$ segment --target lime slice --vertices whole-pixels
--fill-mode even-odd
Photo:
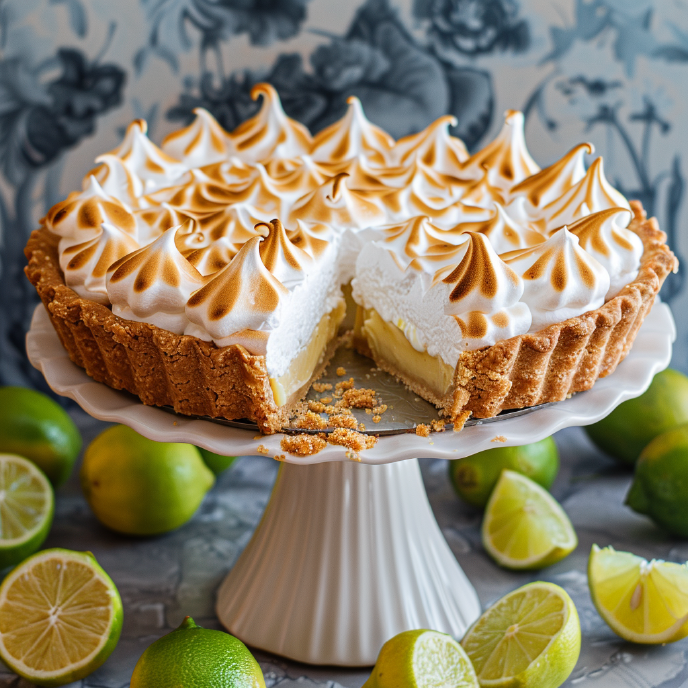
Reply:
[[[467,632],[462,644],[476,671],[481,688],[556,688],[562,684],[574,669],[580,653],[581,633],[579,618],[573,601],[563,589],[551,583],[535,582],[524,586],[506,595],[489,608]]]
[[[90,553],[55,548],[37,553],[10,572],[0,586],[0,657],[13,671],[39,686],[58,686],[78,680],[90,674],[106,660],[116,646],[122,628],[122,603],[115,585]]]
[[[656,560],[649,561],[627,552],[617,552],[611,546],[603,549],[593,545],[588,564],[588,581],[592,600],[599,613],[614,632],[627,641],[646,644],[656,644],[673,642],[688,636],[688,566]]]
[[[478,680],[470,661],[461,647],[451,636],[430,630],[413,630],[398,634],[383,645],[372,673],[362,688],[440,688],[479,688]]]
[[[489,500],[482,528],[482,538],[484,547],[497,563],[510,569],[537,569],[553,564],[571,553],[577,547],[577,537],[572,525],[563,509],[546,490],[525,476],[510,470],[504,470]]]
[[[21,457],[10,454],[0,454],[0,569],[15,565],[37,550],[46,538],[52,523],[54,508],[54,498],[52,488],[45,474],[31,462]]]

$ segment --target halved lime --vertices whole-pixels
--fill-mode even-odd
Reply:
[[[588,583],[593,603],[602,617],[615,633],[627,641],[645,644],[659,644],[677,641],[688,635],[688,565],[646,559],[627,552],[617,552],[611,547],[600,549],[597,545],[593,545],[588,564]]]
[[[488,502],[482,528],[483,545],[496,562],[505,567],[513,569],[537,569],[556,563],[574,550],[577,545],[577,536],[569,519],[559,504],[545,489],[525,476],[510,470],[504,470]]]
[[[35,464],[20,456],[9,454],[0,454],[0,569],[15,565],[37,550],[46,538],[51,526],[54,512],[54,497],[52,488],[46,476]]]
[[[10,669],[39,686],[60,686],[80,679],[90,674],[104,662],[115,648],[122,629],[122,603],[115,585],[91,553],[57,549],[49,549],[33,555],[9,573],[0,586],[0,657]]]
[[[481,688],[556,688],[562,684],[574,669],[580,653],[581,633],[579,618],[573,601],[563,589],[551,583],[535,582],[524,586],[506,595],[489,608],[467,632],[461,643],[474,666]]]
[[[362,688],[479,688],[479,683],[471,663],[463,649],[451,636],[431,630],[413,630],[400,633],[392,638],[383,645],[372,673]]]

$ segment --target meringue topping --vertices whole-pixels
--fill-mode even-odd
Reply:
[[[204,277],[215,273],[227,265],[237,253],[239,248],[225,236],[221,236],[210,243],[199,248],[183,251],[182,252],[184,256]]]
[[[493,313],[518,302],[524,290],[524,284],[515,272],[499,258],[484,234],[467,232],[463,235],[468,240],[461,245],[464,250],[460,262],[454,267],[445,267],[436,272],[434,280],[436,284],[440,281],[449,287],[448,301],[445,305],[445,313],[452,315],[459,315],[475,311],[483,313]]]
[[[623,195],[611,186],[605,177],[602,158],[598,157],[590,166],[582,179],[565,193],[537,211],[535,223],[542,232],[569,224],[589,214],[612,208],[620,207],[630,211],[630,205]]]
[[[568,230],[579,238],[580,246],[603,266],[610,275],[610,286],[604,300],[612,299],[627,284],[636,278],[644,246],[638,235],[625,228],[630,220],[630,212],[624,208],[612,208],[586,216],[568,226]]]
[[[192,219],[190,217],[164,203],[160,205],[136,210],[133,212],[136,224],[136,236],[138,243],[142,246],[147,245],[155,240],[163,233],[174,226],[184,225]]]
[[[527,226],[519,224],[508,215],[501,204],[493,203],[494,214],[491,219],[481,222],[466,222],[456,226],[455,230],[477,232],[486,236],[497,254],[528,247],[544,242],[546,237]]]
[[[258,83],[251,89],[251,97],[255,100],[262,96],[262,103],[259,112],[253,117],[239,125],[229,136],[232,145],[238,158],[246,162],[260,162],[273,158],[293,158],[308,153],[311,147],[312,139],[308,129],[285,114],[278,95],[274,87],[266,83]]]
[[[171,227],[152,243],[120,259],[109,268],[107,278],[107,291],[114,314],[127,319],[146,322],[182,335],[188,323],[185,313],[186,303],[192,293],[204,284],[205,279],[184,257],[176,246],[175,236],[184,227]]]
[[[63,201],[53,206],[42,221],[49,230],[61,237],[74,240],[78,243],[82,241],[98,237],[101,232],[102,223],[106,222],[116,227],[124,233],[134,236],[136,232],[136,225],[133,214],[117,199],[107,194],[100,186],[95,177],[91,176],[85,189],[81,192],[73,192]]]
[[[119,157],[106,153],[97,157],[95,161],[98,165],[84,178],[82,187],[86,190],[92,176],[96,179],[105,193],[119,200],[129,208],[138,208],[141,203],[140,198],[144,193],[143,185],[138,176],[133,174]]]
[[[283,285],[287,286],[298,280],[302,280],[306,271],[313,266],[313,258],[302,249],[293,244],[281,222],[274,218],[271,222],[256,226],[256,231],[263,229],[267,232],[264,240],[260,243],[259,252],[264,265]]]
[[[127,127],[123,142],[108,154],[120,158],[125,166],[133,176],[137,177],[141,184],[139,195],[147,194],[172,185],[187,171],[188,167],[178,160],[165,153],[150,140],[147,135],[147,124],[145,120],[139,119],[134,121]]]
[[[347,160],[362,155],[374,165],[383,166],[388,163],[392,149],[395,143],[393,138],[383,130],[370,122],[365,115],[359,99],[352,95],[347,100],[349,107],[344,117],[321,131],[314,137],[312,146],[311,155],[314,160],[319,161],[337,162]]]
[[[505,263],[523,279],[525,288],[522,300],[528,305],[532,314],[532,330],[536,330],[600,307],[610,286],[610,277],[604,267],[580,246],[578,237],[564,227],[556,232],[546,241],[534,247],[508,253],[501,256]]]
[[[396,164],[404,167],[417,160],[440,173],[457,177],[462,177],[463,164],[469,157],[466,147],[462,140],[449,134],[449,127],[458,125],[455,116],[447,115],[437,119],[425,129],[417,134],[405,137],[396,142],[393,149],[393,157]]]
[[[526,146],[524,132],[524,118],[523,113],[513,110],[507,110],[505,114],[505,122],[498,136],[489,144],[474,154],[464,163],[462,173],[463,178],[480,179],[486,175],[490,185],[502,190],[507,190],[540,170],[528,151]]]
[[[106,288],[106,274],[111,265],[121,258],[131,253],[140,247],[132,236],[111,224],[104,222],[101,226],[101,234],[82,243],[69,245],[60,251],[60,265],[65,276],[65,283],[81,296],[103,304],[109,304]]]
[[[182,162],[189,167],[199,167],[227,160],[233,151],[229,141],[229,135],[209,112],[203,108],[196,108],[193,110],[195,117],[193,121],[189,126],[171,133],[163,140],[161,147],[164,153]]]
[[[299,219],[320,221],[341,228],[358,228],[372,226],[383,223],[387,220],[387,216],[382,197],[378,194],[350,189],[348,185],[348,173],[341,173],[300,199],[293,205],[289,218],[289,224],[294,225]]]
[[[210,278],[208,282],[191,295],[186,306],[187,318],[198,327],[189,329],[189,333],[206,339],[210,338],[220,347],[236,343],[246,346],[248,340],[253,338],[253,345],[248,348],[251,353],[264,356],[268,337],[251,338],[245,331],[262,331],[268,335],[272,325],[278,322],[277,315],[281,299],[287,296],[289,292],[266,268],[260,256],[260,243],[263,237],[254,237],[245,244],[230,263]]]
[[[593,154],[594,146],[590,143],[583,143],[574,147],[562,158],[550,166],[527,178],[510,189],[509,197],[524,196],[531,208],[541,208],[551,203],[568,191],[585,177],[586,170],[584,160],[586,154]]]

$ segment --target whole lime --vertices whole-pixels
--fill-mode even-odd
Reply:
[[[609,455],[625,463],[633,464],[650,441],[667,430],[688,421],[688,377],[673,369],[666,369],[655,376],[649,388],[640,396],[622,403],[606,417],[595,424],[585,427],[585,431],[596,446]]]
[[[178,628],[156,641],[146,649],[136,664],[129,688],[265,688],[264,678],[258,663],[241,641],[225,632],[205,629],[195,624],[191,617],[186,617]]]
[[[547,489],[551,487],[559,468],[559,458],[557,448],[553,439],[549,437],[537,442],[525,445],[512,447],[497,447],[479,452],[471,456],[449,462],[449,474],[456,492],[466,502],[480,508],[484,508],[503,470],[508,469],[523,474]]]
[[[663,433],[651,441],[642,452],[636,464],[634,479],[626,498],[626,504],[635,511],[648,516],[659,525],[671,533],[683,537],[688,537],[688,422]]]
[[[58,487],[65,482],[71,473],[82,444],[80,433],[71,419],[61,406],[46,395],[34,390],[18,387],[0,387],[0,452],[16,454],[32,461],[44,472],[54,487]]]
[[[115,531],[135,535],[149,535],[162,533],[178,528],[191,518],[214,483],[214,476],[204,463],[198,450],[190,444],[155,442],[143,437],[128,427],[120,425],[110,427],[93,440],[86,450],[81,471],[81,482],[86,499],[99,521]]]
[[[235,456],[225,456],[210,451],[201,447],[197,447],[205,463],[212,472],[217,476],[226,470],[233,464],[237,457]]]

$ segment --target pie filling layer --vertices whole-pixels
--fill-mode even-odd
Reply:
[[[373,308],[365,309],[358,306],[354,336],[357,341],[364,340],[373,358],[377,363],[384,362],[387,368],[407,383],[412,382],[427,389],[438,398],[442,398],[450,391],[455,371],[439,357],[432,356],[425,351],[420,351],[411,344],[400,327],[384,320]]]
[[[313,375],[318,367],[322,363],[331,343],[336,337],[346,312],[346,306],[343,299],[331,312],[324,315],[316,327],[307,346],[302,349],[291,362],[287,373],[277,378],[269,378],[275,404],[279,407],[295,400],[294,396],[312,380]]]

